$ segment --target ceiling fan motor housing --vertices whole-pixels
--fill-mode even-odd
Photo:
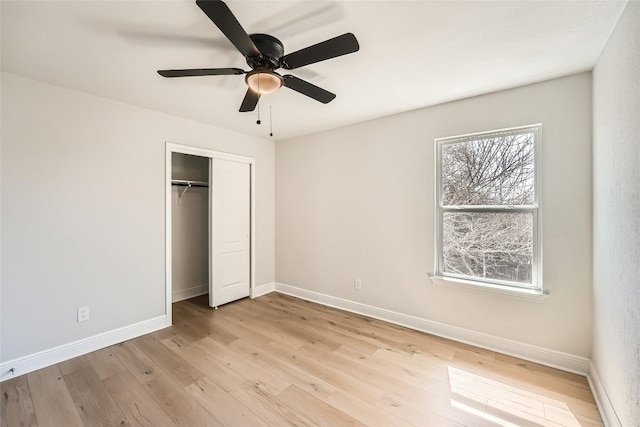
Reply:
[[[258,57],[247,57],[246,59],[249,66],[254,69],[267,67],[272,70],[274,70],[280,67],[279,60],[284,54],[284,47],[281,41],[271,35],[258,33],[248,35],[262,55]]]

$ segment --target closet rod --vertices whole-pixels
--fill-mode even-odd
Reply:
[[[172,185],[191,187],[208,187],[208,183],[206,182],[201,181],[197,181],[181,180],[173,179],[172,181]]]

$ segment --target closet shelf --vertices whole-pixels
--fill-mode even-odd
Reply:
[[[208,183],[203,181],[194,181],[186,180],[172,179],[172,185],[190,187],[208,187]]]

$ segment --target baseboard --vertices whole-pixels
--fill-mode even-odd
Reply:
[[[196,286],[189,288],[176,291],[174,290],[172,294],[172,302],[176,302],[191,298],[205,294],[209,292],[208,284],[203,284],[205,285]]]
[[[275,283],[275,291],[328,306],[363,315],[431,334],[505,354],[569,372],[585,375],[589,372],[589,359],[583,357],[491,335],[470,330],[380,308],[336,297],[311,291],[280,283]]]
[[[622,424],[618,417],[605,389],[603,384],[600,379],[599,375],[593,363],[590,363],[589,370],[587,377],[590,387],[594,395],[595,400],[604,423],[605,427],[622,427]]]
[[[0,363],[0,382],[74,358],[130,339],[168,327],[166,315],[162,315],[151,319],[100,334],[22,357]]]
[[[254,287],[254,288],[251,293],[251,298],[256,298],[274,291],[276,283],[275,282],[271,282],[265,284]]]

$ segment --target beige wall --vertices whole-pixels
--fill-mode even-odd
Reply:
[[[0,360],[6,361],[157,317],[165,314],[165,141],[256,157],[256,285],[274,281],[274,144],[267,140],[248,136],[4,73],[2,77],[1,241],[2,287],[0,339],[2,344]],[[76,308],[90,306],[90,321],[76,323]]]
[[[594,141],[593,145],[594,173],[594,325],[593,363],[619,420],[623,426],[637,426],[640,422],[640,3],[631,1],[627,5],[594,70]]]
[[[276,143],[276,280],[281,283],[451,325],[585,357],[590,355],[591,341],[591,73],[582,74],[401,114]],[[438,286],[431,283],[426,274],[433,272],[434,246],[434,138],[529,124],[542,123],[543,176],[542,215],[544,226],[544,286],[551,296],[541,303]],[[362,291],[354,290],[354,278],[362,279]]]

